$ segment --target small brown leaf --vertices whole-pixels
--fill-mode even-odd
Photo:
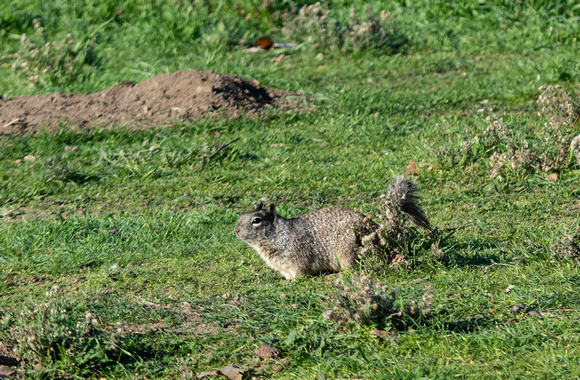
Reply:
[[[409,162],[405,175],[409,175],[418,176],[417,171],[418,167],[416,162],[413,160],[409,160]]]
[[[244,375],[244,374],[248,372],[248,370],[242,369],[236,365],[234,364],[233,364],[228,366],[218,370],[217,369],[217,373],[225,376],[231,380],[242,380]]]
[[[258,356],[262,359],[266,359],[277,358],[281,356],[281,350],[273,346],[271,346],[266,344],[262,344],[255,349],[255,354]]]
[[[552,173],[547,176],[547,180],[548,179],[552,181],[557,181],[558,179],[558,174],[556,173]]]

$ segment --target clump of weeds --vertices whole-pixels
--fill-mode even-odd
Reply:
[[[573,156],[576,160],[577,165],[580,165],[580,135],[575,136],[568,141],[571,135],[561,136],[561,130],[572,130],[569,132],[573,133],[573,127],[577,125],[580,119],[580,105],[563,89],[561,85],[543,86],[539,88],[542,92],[537,101],[542,106],[541,113],[549,115],[549,123],[550,129],[560,132],[557,137],[563,137],[562,144],[569,144],[569,154]]]
[[[410,202],[401,204],[392,200],[401,195],[392,193],[397,190],[392,184],[388,190],[388,194],[382,194],[381,211],[377,219],[378,227],[370,234],[362,238],[362,246],[359,253],[360,261],[362,268],[370,272],[375,273],[386,270],[400,271],[417,267],[423,264],[432,264],[441,262],[444,258],[444,253],[440,246],[445,246],[449,236],[443,237],[443,233],[436,228],[432,228],[423,212],[418,206],[419,199],[416,193],[419,189],[416,182],[412,181],[407,183],[412,189],[405,195]],[[416,225],[422,227],[421,231],[410,224],[409,219]],[[412,210],[404,210],[405,207],[412,207]]]
[[[20,49],[11,57],[14,58],[11,69],[19,75],[26,78],[32,86],[38,87],[70,85],[92,74],[92,66],[96,60],[94,49],[96,38],[94,34],[101,29],[98,29],[93,33],[81,39],[69,33],[58,41],[49,41],[39,19],[33,19],[34,32],[29,35],[23,34],[20,39]]]
[[[397,330],[404,330],[410,326],[425,324],[435,315],[432,308],[433,296],[425,292],[419,300],[414,299],[405,304],[396,301],[396,293],[380,282],[375,281],[371,276],[365,276],[348,281],[339,279],[334,282],[331,290],[326,297],[327,308],[323,313],[324,318],[331,320],[344,327],[354,323],[365,326],[374,326],[380,329],[390,326]]]
[[[564,237],[555,242],[550,248],[551,257],[555,258],[570,259],[576,262],[580,262],[580,228],[577,228],[576,230],[570,233],[564,235]]]
[[[98,176],[90,175],[85,174],[76,170],[69,165],[64,162],[61,157],[57,156],[52,158],[48,158],[45,162],[46,166],[49,168],[50,172],[48,179],[49,181],[56,180],[60,182],[65,183],[73,182],[80,185],[92,181],[100,179]]]
[[[94,314],[87,311],[81,317],[74,310],[73,305],[61,299],[58,294],[60,290],[58,286],[53,286],[48,293],[49,301],[25,307],[18,311],[3,311],[0,315],[0,336],[3,342],[14,349],[15,353],[23,359],[23,370],[30,373],[48,371],[55,376],[62,372],[62,377],[70,377],[61,368],[66,368],[68,373],[72,368],[77,376],[86,376],[107,366],[114,365],[124,352],[115,341],[115,337],[99,329],[100,319]]]
[[[549,115],[549,121],[544,124],[542,128],[533,128],[528,134],[522,129],[516,129],[507,125],[502,119],[491,122],[482,132],[473,135],[460,137],[459,141],[433,149],[441,167],[485,167],[491,179],[503,175],[514,175],[543,174],[553,180],[557,179],[559,174],[575,164],[580,164],[580,136],[575,136],[574,126],[580,116],[580,108],[566,92],[559,86],[539,87],[542,92],[537,102],[542,105],[540,117],[544,114]]]
[[[354,8],[350,8],[348,17],[338,17],[328,9],[328,4],[318,2],[311,5],[305,5],[299,8],[294,7],[282,16],[284,22],[282,31],[285,36],[310,43],[316,49],[336,49],[346,52],[356,52],[371,48],[382,48],[393,54],[401,52],[409,42],[408,38],[396,28],[390,14],[384,10],[377,14],[370,5],[367,6],[365,15],[359,16]]]

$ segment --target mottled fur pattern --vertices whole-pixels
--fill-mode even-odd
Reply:
[[[296,218],[286,219],[275,214],[275,206],[271,205],[269,210],[265,210],[260,207],[241,216],[235,230],[238,236],[256,250],[261,257],[271,268],[280,272],[288,279],[303,275],[337,271],[352,267],[362,236],[372,232],[377,225],[362,214],[352,210],[336,207],[330,207],[314,211]]]
[[[257,251],[264,261],[273,269],[280,272],[287,279],[292,279],[298,276],[328,272],[334,272],[353,267],[357,259],[362,237],[372,233],[378,226],[368,217],[353,210],[336,207],[325,208],[291,219],[282,218],[276,214],[274,204],[266,211],[261,204],[254,210],[246,213],[241,216],[235,228],[236,235]],[[407,213],[411,212],[410,219],[418,225],[430,229],[428,221],[417,203],[418,199],[415,193],[417,189],[416,183],[398,176],[388,190],[388,198],[396,205],[397,209]]]
[[[432,229],[426,216],[419,204],[419,198],[417,194],[419,190],[417,182],[408,180],[402,175],[400,175],[395,177],[388,189],[387,196],[390,211],[395,212],[398,217],[401,211],[405,213],[414,224],[430,231]]]

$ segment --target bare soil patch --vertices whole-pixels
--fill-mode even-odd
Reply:
[[[16,354],[13,352],[12,347],[11,347],[0,342],[0,366],[11,367],[13,367],[19,365],[20,361]],[[1,371],[0,374],[1,376]]]
[[[198,337],[217,335],[223,333],[235,333],[236,326],[232,325],[225,327],[219,327],[214,323],[205,319],[202,314],[192,310],[190,305],[186,302],[182,308],[176,309],[172,307],[153,304],[150,307],[176,311],[185,319],[180,323],[171,326],[163,322],[147,323],[139,324],[119,323],[115,326],[110,326],[105,329],[109,331],[114,328],[120,335],[133,334],[137,334],[141,335],[148,334],[154,334],[162,332],[172,333],[182,337],[189,337],[193,336]]]
[[[12,98],[0,98],[0,134],[36,133],[40,127],[50,130],[57,128],[62,122],[81,129],[95,125],[104,126],[119,126],[124,125],[130,128],[138,128],[169,125],[182,121],[200,119],[211,113],[216,113],[232,117],[261,115],[269,106],[284,110],[295,109],[299,107],[297,103],[289,101],[288,96],[302,96],[299,94],[263,87],[256,81],[249,81],[236,76],[197,70],[186,70],[169,74],[156,76],[140,83],[126,82],[103,91],[91,94],[58,93]]]

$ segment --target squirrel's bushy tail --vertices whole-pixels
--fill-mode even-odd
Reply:
[[[395,177],[388,189],[387,198],[389,203],[389,207],[394,214],[398,215],[400,211],[404,212],[415,225],[422,227],[430,231],[432,230],[431,226],[424,212],[419,205],[419,198],[417,194],[419,190],[418,183],[408,179],[403,174]]]

